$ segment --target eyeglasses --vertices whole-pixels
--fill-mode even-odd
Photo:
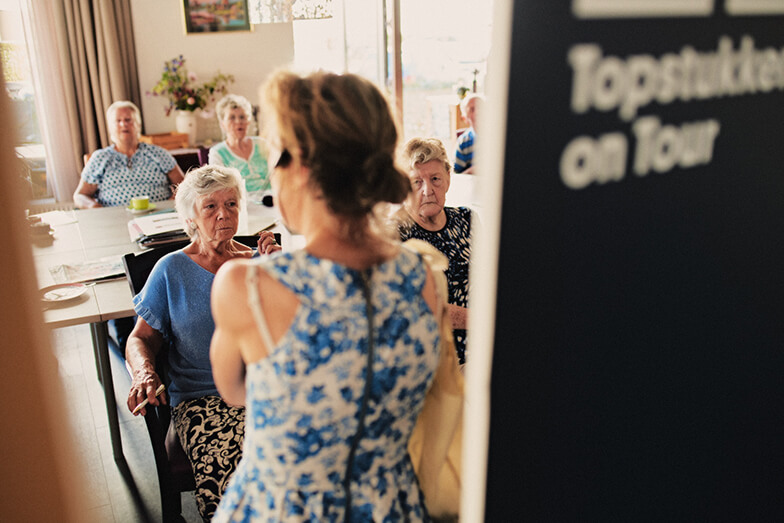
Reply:
[[[275,164],[275,168],[282,168],[287,166],[292,162],[292,157],[290,153],[285,149],[281,152],[280,156]]]
[[[292,161],[292,157],[288,150],[284,148],[279,153],[277,147],[270,147],[268,152],[267,159],[268,165],[273,165],[272,169],[280,168],[284,168],[288,166]]]

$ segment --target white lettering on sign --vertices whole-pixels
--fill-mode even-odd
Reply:
[[[725,8],[726,12],[732,15],[769,15],[784,14],[784,2],[781,0],[725,0]]]
[[[631,122],[629,132],[608,132],[596,138],[584,135],[571,139],[561,153],[559,168],[562,183],[570,189],[582,189],[594,183],[599,185],[624,180],[628,153],[632,152],[631,169],[639,178],[652,172],[665,173],[677,168],[686,169],[709,164],[712,160],[722,124],[713,117],[679,124],[663,124],[660,118],[654,115],[638,116],[639,110],[655,103],[663,106],[676,102],[692,102],[784,90],[784,48],[767,47],[758,50],[751,36],[743,35],[736,49],[730,36],[720,36],[715,50],[702,52],[686,44],[677,53],[671,52],[656,56],[649,54],[636,54],[623,57],[603,54],[602,48],[596,44],[577,44],[571,47],[566,57],[573,74],[570,107],[574,114],[616,111],[622,121]],[[632,137],[635,142],[632,149],[628,145]]]
[[[626,137],[621,133],[610,133],[600,136],[597,140],[587,136],[580,136],[571,141],[562,154],[560,165],[560,171],[563,184],[572,189],[581,189],[594,182],[601,184],[611,181],[620,181],[625,174],[628,145]]]
[[[583,113],[593,109],[604,112],[617,109],[621,118],[626,121],[633,119],[639,109],[655,101],[663,105],[677,101],[704,100],[726,96],[736,96],[784,89],[784,49],[766,48],[758,51],[751,36],[743,36],[737,51],[733,46],[731,38],[723,35],[719,40],[717,50],[703,53],[685,45],[678,54],[668,53],[658,58],[651,55],[634,55],[623,58],[612,56],[603,56],[601,48],[595,44],[578,44],[569,51],[568,61],[573,71],[571,108],[575,113]]]
[[[646,17],[671,17],[694,16],[707,16],[713,13],[714,0],[573,0],[572,9],[575,16],[586,19],[599,18]]]
[[[658,117],[650,116],[641,118],[635,121],[632,128],[637,141],[633,170],[639,176],[645,176],[652,170],[658,173],[668,172],[676,166],[687,168],[709,163],[712,159],[715,139],[719,133],[720,125],[718,121],[713,119],[683,124],[679,126],[671,125],[662,125]]]

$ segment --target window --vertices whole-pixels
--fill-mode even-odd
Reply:
[[[394,50],[392,15],[397,1],[401,13],[403,108],[404,140],[417,135],[439,137],[449,150],[454,150],[456,131],[464,125],[457,115],[458,93],[460,89],[483,91],[491,37],[493,0],[379,0],[372,2],[365,0],[335,0],[333,18],[316,20],[297,20],[293,22],[295,54],[295,67],[299,70],[325,69],[337,72],[347,71],[364,76],[391,91],[394,84],[392,67]]]
[[[484,82],[490,45],[492,24],[492,0],[400,0],[402,49],[403,101],[404,138],[416,136],[429,136],[441,139],[449,151],[453,151],[457,135],[456,130],[465,126],[458,115],[456,107],[460,99],[458,92],[464,90],[484,91]]]
[[[20,8],[17,0],[2,0],[0,4],[0,54],[7,94],[16,125],[12,135],[17,155],[21,160],[19,167],[19,174],[30,188],[29,199],[52,198],[52,192],[47,182],[45,153],[38,119],[28,51],[25,43]]]

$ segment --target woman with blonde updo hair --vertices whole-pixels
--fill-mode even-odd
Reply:
[[[270,154],[272,189],[286,227],[305,236],[305,249],[276,254],[261,262],[233,260],[219,270],[213,289],[212,303],[216,326],[210,353],[218,391],[229,403],[247,406],[245,452],[213,521],[257,520],[272,521],[423,521],[429,518],[407,449],[408,440],[440,361],[439,315],[445,302],[437,297],[434,272],[423,262],[423,257],[375,227],[378,206],[403,203],[410,191],[410,181],[393,161],[398,133],[387,101],[372,83],[356,75],[319,72],[304,77],[284,71],[274,74],[262,88],[262,111]]]

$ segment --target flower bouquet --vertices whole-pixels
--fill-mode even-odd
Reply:
[[[167,117],[173,110],[194,111],[198,109],[204,109],[210,102],[214,102],[217,95],[226,93],[228,84],[235,82],[233,75],[226,75],[219,73],[209,81],[201,84],[197,83],[197,76],[193,73],[189,73],[185,66],[185,60],[182,55],[165,62],[161,78],[147,95],[156,96],[164,96],[168,98],[168,104],[165,110]]]

